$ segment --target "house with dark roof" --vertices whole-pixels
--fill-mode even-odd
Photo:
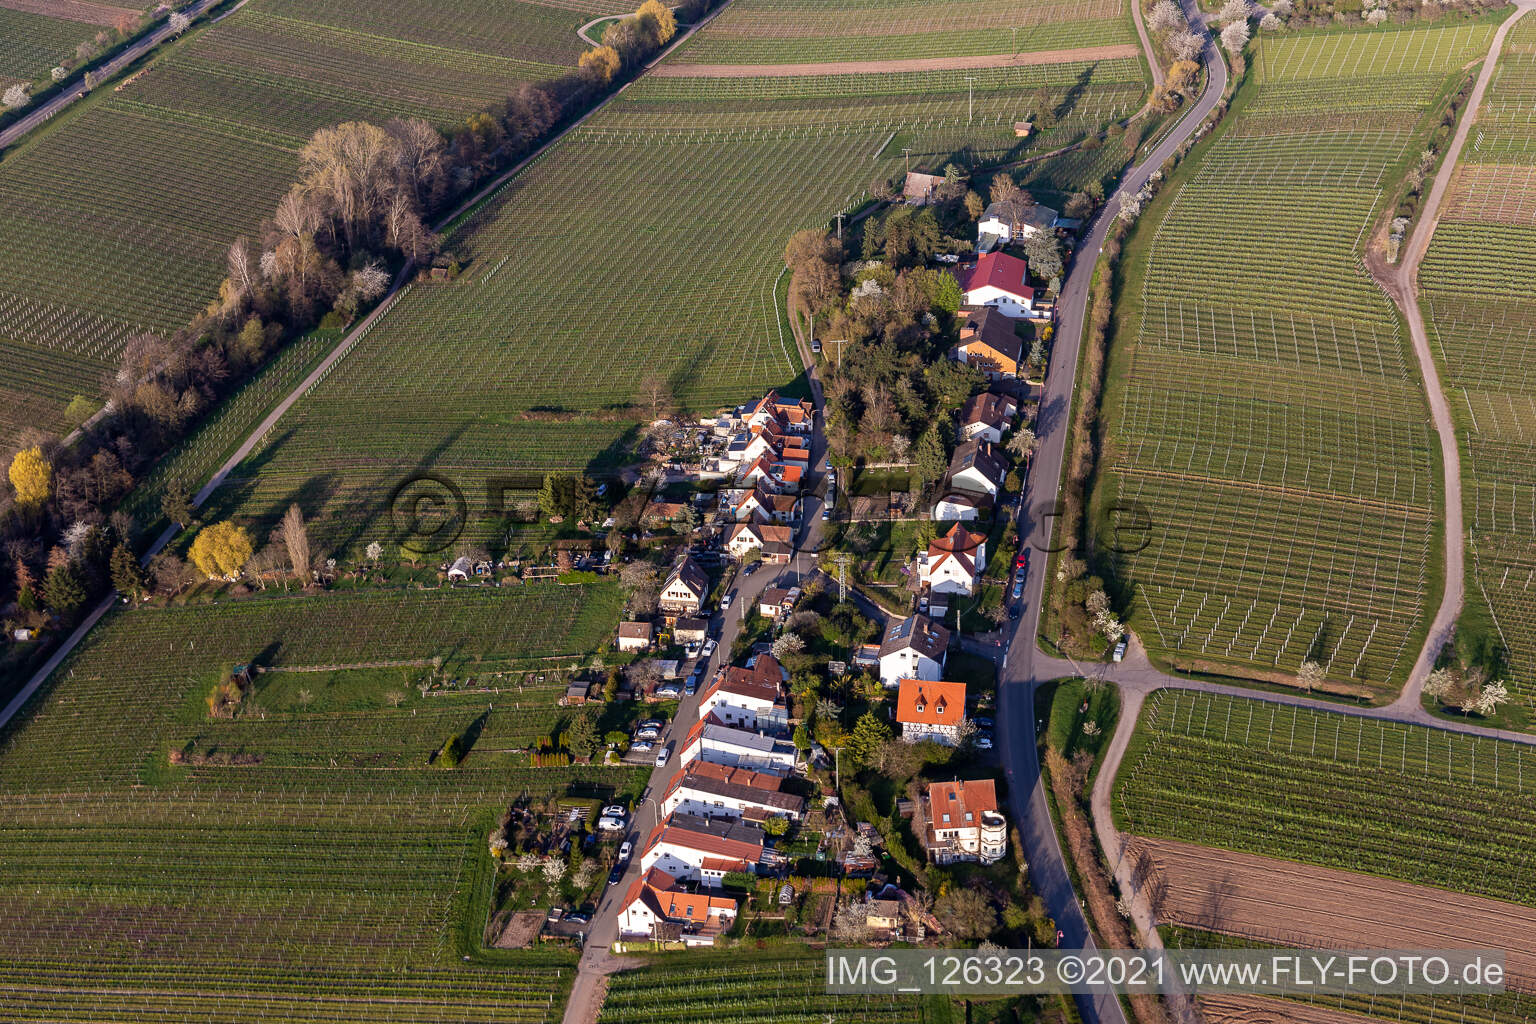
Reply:
[[[1054,230],[1058,222],[1058,212],[1052,209],[1038,204],[1010,204],[992,203],[987,206],[977,224],[978,236],[978,250],[984,252],[991,248],[1027,238],[1037,234]]]
[[[959,334],[959,343],[951,352],[951,357],[960,363],[980,369],[988,380],[1018,377],[1024,354],[1023,343],[1015,329],[1013,320],[991,305],[965,311]]]
[[[759,654],[752,658],[748,666],[730,666],[723,669],[701,695],[698,711],[701,720],[713,715],[724,724],[743,728],[779,730],[787,727],[787,707],[784,701],[783,686],[787,676],[779,662],[770,654]]]
[[[958,436],[966,441],[982,440],[995,444],[1001,443],[1003,436],[1012,426],[1017,410],[1017,403],[1012,396],[991,392],[985,392],[972,396],[961,408],[958,424]]]
[[[881,682],[888,687],[897,687],[901,679],[910,678],[933,681],[941,680],[951,634],[949,630],[934,623],[925,615],[919,614],[891,622],[887,628],[880,646],[879,660]]]
[[[725,546],[730,555],[744,561],[755,551],[760,552],[763,561],[770,564],[787,564],[794,552],[792,527],[752,522],[734,524],[727,533]]]
[[[971,520],[993,505],[1005,483],[1008,465],[1000,450],[990,442],[978,439],[957,446],[948,470],[939,485],[931,517],[936,521]]]
[[[709,582],[707,574],[690,556],[685,556],[672,570],[662,587],[658,603],[663,612],[673,615],[696,616],[701,610],[709,591]]]
[[[617,634],[617,646],[620,651],[628,652],[648,650],[653,642],[654,634],[654,626],[651,622],[625,621],[619,624]]]
[[[707,886],[718,887],[725,874],[734,871],[755,872],[765,853],[765,834],[761,828],[746,821],[675,813],[657,826],[646,840],[641,858],[641,869],[647,872],[658,867],[674,878],[696,880]]]

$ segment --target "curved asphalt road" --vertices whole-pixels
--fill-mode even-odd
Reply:
[[[1072,664],[1043,656],[1034,643],[1039,627],[1046,559],[1037,557],[1026,580],[1022,609],[1000,668],[998,694],[1000,753],[1009,785],[1012,816],[1017,823],[1032,883],[1062,933],[1060,947],[1091,951],[1097,948],[1073,887],[1055,831],[1040,774],[1033,707],[1036,683],[1079,673]],[[1041,553],[1050,549],[1054,518],[1040,513],[1053,507],[1059,496],[1091,279],[1108,231],[1125,196],[1134,195],[1216,108],[1228,83],[1227,68],[1207,34],[1205,90],[1142,162],[1126,172],[1120,187],[1094,221],[1086,238],[1081,242],[1058,301],[1055,341],[1037,423],[1037,446],[1018,523],[1021,542]],[[1076,999],[1086,1024],[1128,1024],[1122,1003],[1111,993],[1101,993]],[[1194,0],[1182,0],[1191,25],[1200,25]]]

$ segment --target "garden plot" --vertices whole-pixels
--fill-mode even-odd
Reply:
[[[1504,676],[1515,704],[1536,708],[1536,511],[1536,361],[1536,201],[1532,199],[1536,127],[1530,111],[1536,92],[1536,22],[1528,16],[1513,27],[1471,131],[1419,275],[1426,326],[1437,353],[1462,444],[1463,516],[1468,535],[1466,595],[1473,612],[1484,609],[1509,656]]]
[[[1177,664],[1211,670],[1232,662],[1271,674],[1315,659],[1334,681],[1381,686],[1404,676],[1422,635],[1433,570],[1437,463],[1424,400],[1396,312],[1360,265],[1361,245],[1389,185],[1427,138],[1429,105],[1450,72],[1476,56],[1491,28],[1481,24],[1374,34],[1301,35],[1261,41],[1255,83],[1155,227],[1140,294],[1129,297],[1107,395],[1106,494],[1144,508],[1155,525],[1143,550],[1123,555],[1116,570],[1133,591],[1131,621],[1144,641]],[[1376,88],[1382,74],[1406,73],[1421,92]]]

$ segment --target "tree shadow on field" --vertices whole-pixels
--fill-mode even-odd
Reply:
[[[1083,68],[1072,85],[1068,89],[1060,103],[1054,108],[1053,113],[1057,120],[1064,119],[1073,113],[1081,97],[1088,89],[1091,84],[1096,65],[1090,64]]]
[[[333,514],[335,525],[331,532],[337,552],[350,550],[368,533],[396,548],[408,539],[425,540],[421,550],[425,557],[447,552],[463,533],[472,513],[473,488],[460,472],[441,464],[442,457],[466,433],[469,423],[461,422],[409,466],[383,466],[371,483],[346,490]],[[419,501],[445,502],[448,514],[432,518],[430,524],[421,521]],[[417,530],[422,525],[432,525],[430,532]]]

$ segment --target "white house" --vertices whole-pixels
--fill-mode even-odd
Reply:
[[[650,622],[626,621],[619,624],[617,635],[617,646],[620,651],[629,652],[648,650],[653,642],[654,627]]]
[[[668,783],[660,804],[663,816],[680,812],[705,817],[746,818],[757,821],[776,816],[799,820],[805,812],[805,798],[783,791],[784,780],[776,775],[699,760],[679,770]]]
[[[951,632],[934,623],[924,615],[919,614],[892,622],[887,629],[880,647],[880,679],[886,687],[896,687],[902,679],[908,678],[935,681],[941,680]]]
[[[996,498],[1006,479],[1008,465],[1005,458],[992,443],[980,440],[972,440],[957,446],[946,477],[947,488]]]
[[[933,539],[920,562],[920,583],[933,594],[972,594],[985,565],[986,553],[985,534],[970,532],[957,522],[946,535]]]
[[[772,564],[786,564],[793,555],[793,531],[790,527],[749,522],[733,525],[727,534],[726,549],[731,555],[739,560],[745,560],[755,551],[760,552],[763,561]]]
[[[1058,221],[1057,211],[1037,204],[1031,204],[1020,208],[1015,215],[1010,216],[999,203],[992,203],[984,211],[978,223],[978,249],[984,252],[997,245],[1005,245],[1017,239],[1021,240],[1042,232],[1054,230]]]
[[[447,579],[451,581],[467,581],[473,573],[472,561],[467,557],[461,557],[455,560],[447,571]]]
[[[1017,403],[1011,396],[990,392],[984,392],[970,398],[961,409],[958,426],[958,435],[965,440],[983,440],[995,444],[1001,443],[1004,435],[1011,427],[1017,411]]]
[[[947,864],[959,861],[979,861],[985,864],[995,863],[1005,855],[1007,842],[1007,822],[998,809],[994,782],[990,779],[930,784],[924,796],[924,823],[921,838],[930,858],[938,864]]]
[[[707,886],[717,887],[726,873],[734,871],[754,872],[764,853],[764,831],[749,822],[724,818],[708,818],[679,813],[672,815],[656,828],[648,839],[641,857],[641,869],[647,873],[656,867],[677,879],[696,880]]]
[[[721,671],[701,697],[698,713],[701,719],[713,717],[726,725],[752,730],[765,729],[784,729],[787,725],[787,710],[780,689],[787,676],[778,661],[768,654],[760,654],[754,658],[748,667],[730,666]]]
[[[1034,309],[1034,291],[1028,284],[1027,264],[1024,260],[1004,253],[990,252],[981,256],[975,266],[957,274],[965,306],[989,306],[997,309],[1008,317],[1016,319],[1028,317]]]
[[[901,726],[903,740],[912,743],[930,740],[949,746],[959,745],[965,717],[966,684],[962,682],[934,681],[902,679],[899,686],[895,719]]]
[[[699,613],[709,592],[708,577],[692,558],[686,556],[674,568],[663,585],[658,602],[661,609],[668,614],[694,616]]]
[[[730,767],[743,767],[784,777],[793,773],[798,761],[798,750],[788,741],[747,729],[726,725],[716,717],[700,719],[690,730],[681,745],[680,760],[685,766],[701,760]]]
[[[620,935],[626,938],[681,941],[688,946],[708,946],[733,923],[738,911],[737,901],[709,893],[689,893],[674,876],[659,868],[652,868],[631,887],[625,898],[618,920]]]
[[[759,487],[742,492],[732,505],[733,517],[736,521],[754,521],[762,523],[792,524],[799,519],[800,499],[792,494],[772,494]]]
[[[941,491],[932,510],[932,519],[937,522],[973,521],[977,519],[983,510],[991,507],[992,502],[989,498],[958,491]]]

